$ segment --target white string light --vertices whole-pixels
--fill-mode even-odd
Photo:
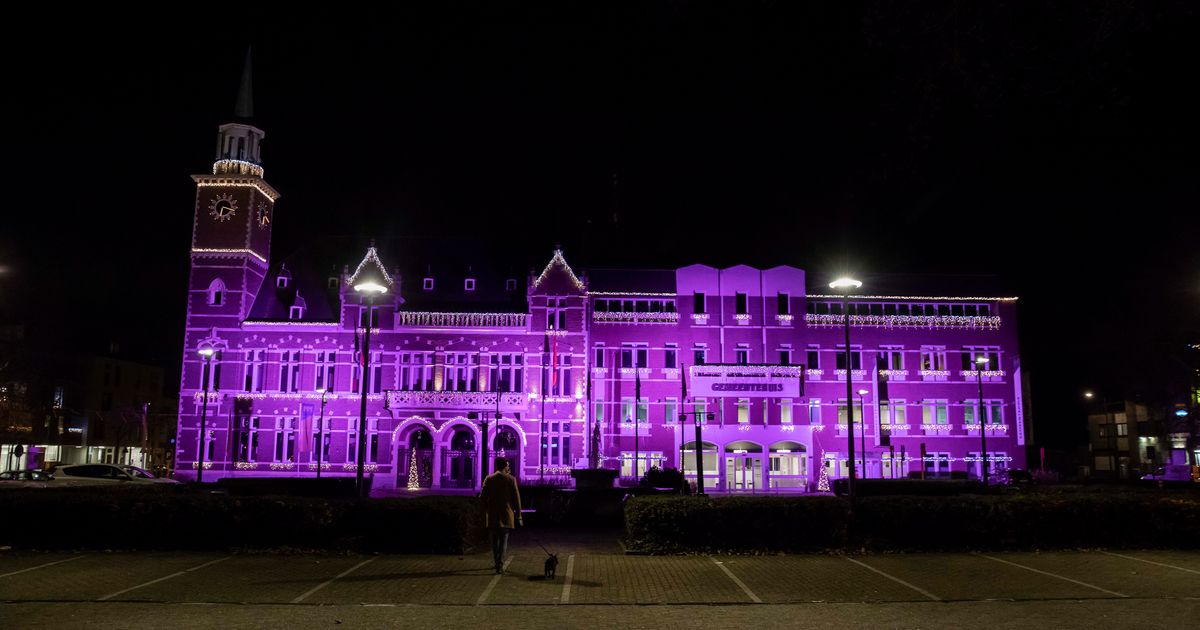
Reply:
[[[197,175],[192,177],[198,188],[207,187],[247,187],[254,188],[274,202],[279,198],[280,194],[264,181],[256,177],[237,177]]]
[[[346,283],[349,287],[355,285],[358,276],[369,262],[373,261],[381,272],[386,283],[391,287],[394,283],[378,256],[376,248],[372,246],[368,248],[366,254]]]
[[[556,263],[560,264],[567,272],[571,281],[578,290],[586,293],[586,287],[578,278],[565,260],[561,250],[556,249],[551,260],[544,269],[534,283],[535,288],[539,286],[547,278],[549,273]]]
[[[265,258],[257,253],[249,249],[237,249],[215,248],[194,248],[190,251],[194,254],[248,254],[256,258],[262,262],[267,262]]]
[[[985,301],[1014,302],[1018,300],[1018,297],[960,297],[938,296],[904,296],[872,295],[854,295],[852,300],[870,300],[874,299],[891,300],[943,301]],[[844,295],[816,294],[808,294],[806,298],[836,299],[840,300],[844,298]]]
[[[897,327],[958,328],[986,329],[998,329],[1001,325],[1001,318],[997,316],[965,316],[889,315],[850,315],[850,323],[855,326],[892,328]],[[840,314],[805,314],[805,323],[811,326],[841,326],[845,324],[845,316]]]

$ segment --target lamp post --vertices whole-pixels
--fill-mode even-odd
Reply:
[[[1104,420],[1103,425],[1105,429],[1105,447],[1110,464],[1109,471],[1119,477],[1119,471],[1116,471],[1116,461],[1114,453],[1116,449],[1115,442],[1115,426],[1108,421],[1110,417],[1106,397],[1102,395],[1100,398],[1100,402],[1104,416]],[[1096,397],[1095,393],[1089,390],[1084,392],[1083,397],[1089,401],[1094,401]]]
[[[862,473],[863,479],[867,478],[865,435],[866,430],[865,407],[864,396],[869,393],[867,389],[858,389],[857,393],[860,399],[860,424],[862,427],[862,431],[860,439],[861,451]]]
[[[840,291],[843,297],[843,313],[844,317],[846,370],[847,402],[848,452],[847,462],[849,475],[847,490],[849,498],[853,501],[855,494],[854,490],[856,475],[854,463],[853,416],[853,404],[852,369],[850,335],[850,324],[848,307],[849,291],[862,287],[862,282],[849,277],[841,277],[830,283],[829,287]]]
[[[370,334],[373,322],[373,309],[375,297],[387,292],[387,286],[371,281],[364,281],[354,285],[354,290],[364,296],[367,302],[367,314],[364,326],[364,341],[361,349],[362,361],[362,371],[360,375],[360,415],[358,427],[358,442],[356,452],[357,457],[356,476],[356,495],[361,499],[364,493],[364,486],[363,481],[364,471],[366,436],[366,423],[367,389],[369,362],[369,348]]]
[[[319,390],[321,394],[321,409],[318,423],[319,425],[319,438],[317,446],[318,454],[318,458],[316,476],[317,480],[321,478],[321,470],[323,462],[324,438],[324,427],[323,416],[326,403],[326,398],[328,391],[325,387]]]
[[[982,379],[982,372],[989,362],[989,358],[986,355],[976,356],[975,360],[979,395],[979,412],[977,420],[980,427],[981,449],[980,462],[982,479],[985,489],[988,485],[988,467],[986,445],[986,410],[983,396]]]
[[[198,448],[199,452],[197,472],[197,484],[202,483],[202,475],[204,467],[206,440],[206,419],[210,385],[210,367],[214,351],[212,347],[208,346],[201,348],[198,352],[204,361],[201,378],[203,390],[202,413],[198,441]]]

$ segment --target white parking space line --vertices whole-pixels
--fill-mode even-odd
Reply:
[[[74,560],[85,557],[84,555],[78,556],[62,560],[51,562],[36,566],[4,574],[0,574],[0,578],[16,575],[43,568],[56,565]]]
[[[575,559],[575,554],[570,554],[567,559],[563,589],[560,599],[560,603],[565,604],[569,603],[572,580],[573,570]]]
[[[492,591],[503,576],[503,574],[496,574],[489,583],[476,601],[475,605],[483,605],[486,601]],[[506,571],[513,560],[513,556],[511,556],[502,564],[502,571]]]
[[[1122,554],[1104,551],[1101,550],[1100,553],[1113,556],[1146,563],[1174,569],[1200,575],[1200,571],[1165,563],[1139,558]]]
[[[751,600],[756,603],[762,603],[762,600],[741,580],[736,576],[720,561],[710,555],[710,560],[720,568],[734,583],[738,585]]]
[[[346,576],[365,565],[379,558],[373,557],[359,563],[334,577],[324,582],[295,598],[290,602],[294,604],[299,603],[311,595],[331,584],[337,580]]]
[[[197,566],[162,577],[134,586],[101,597],[96,601],[105,601],[120,595],[167,580],[213,565],[233,557],[232,555],[226,557],[210,561]]]
[[[905,586],[925,596],[933,601],[943,601],[941,598],[926,590],[876,568],[848,556],[844,556],[846,560],[858,565],[895,582]]]
[[[1044,571],[1014,562],[979,553],[975,553],[975,555],[1001,563],[1010,565],[1043,575],[1066,581],[1121,598],[1128,598],[1129,596],[1121,593],[1109,590],[1084,582],[1060,575]]]

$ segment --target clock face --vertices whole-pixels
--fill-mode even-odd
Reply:
[[[209,207],[211,216],[216,220],[222,222],[227,221],[233,218],[237,210],[237,205],[232,196],[228,194],[221,194],[214,198]]]
[[[260,228],[265,228],[269,226],[271,221],[270,210],[265,203],[259,202],[257,209],[257,221]]]

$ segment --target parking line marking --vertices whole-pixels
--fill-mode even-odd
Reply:
[[[1129,596],[1121,593],[1109,590],[1084,582],[1067,577],[1044,571],[1028,566],[980,553],[973,554],[982,557],[1001,563],[1006,564],[1044,575],[1073,583],[1118,597],[1123,598],[1128,598]]]
[[[573,569],[575,558],[575,554],[570,554],[567,559],[566,569],[562,594],[560,598],[560,603],[565,604],[569,603],[572,581]]]
[[[78,556],[62,560],[51,562],[36,566],[8,573],[4,574],[0,574],[0,578],[2,578],[27,572],[63,563],[85,557],[84,555]]]
[[[763,603],[761,599],[741,580],[730,571],[722,562],[718,561],[715,557],[709,556],[713,563],[717,565],[734,583],[738,585],[751,600],[756,603]]]
[[[503,574],[496,574],[489,583],[475,603],[476,606],[484,604],[492,591],[498,583]],[[513,560],[513,556],[511,556],[502,564],[502,571],[506,571]]]
[[[1148,560],[1131,556],[1111,552],[1100,550],[1100,552],[1109,555],[1161,566],[1175,569],[1196,574],[1200,574],[1200,571],[1160,562]]]
[[[931,600],[939,602],[943,600],[939,597],[926,590],[876,568],[848,556],[843,556],[847,560],[893,581],[909,588],[925,596]]]
[[[233,557],[232,555],[226,557],[210,561],[197,566],[162,577],[100,597],[95,601],[105,601],[128,592],[135,590],[189,573],[223,561]]]
[[[290,603],[295,604],[301,602],[309,596],[329,585],[341,578],[346,576],[365,565],[379,558],[373,557],[359,563],[334,577],[314,587],[308,591],[293,599]]]

